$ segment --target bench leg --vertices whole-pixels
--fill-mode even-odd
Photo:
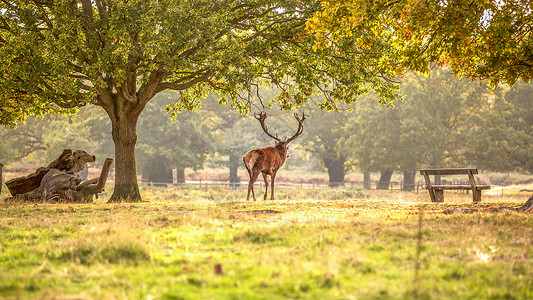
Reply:
[[[435,197],[434,202],[444,202],[444,197],[443,190],[434,190],[434,193]]]
[[[474,190],[472,191],[473,197],[473,202],[476,203],[481,201],[481,190]]]

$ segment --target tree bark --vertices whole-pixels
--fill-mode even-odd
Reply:
[[[231,186],[236,188],[238,187],[240,182],[240,178],[238,176],[238,168],[240,164],[241,161],[239,156],[235,154],[231,154],[229,157],[229,178],[230,184]]]
[[[105,186],[107,179],[111,166],[113,159],[107,158],[104,163],[99,178],[86,181],[78,185],[75,192],[73,192],[73,196],[76,202],[86,202],[88,203],[93,202],[93,196],[98,197],[98,193],[104,191]]]
[[[86,163],[95,161],[95,156],[88,153],[82,150],[77,150],[73,152],[71,149],[64,149],[61,155],[48,165],[48,167],[43,167],[39,168],[33,173],[23,177],[16,178],[9,180],[6,184],[12,196],[15,196],[19,194],[24,194],[34,190],[40,187],[43,178],[50,170],[55,169],[69,174],[73,174],[84,168]]]
[[[3,164],[0,163],[0,194],[1,194],[3,182]]]
[[[404,171],[403,173],[404,177],[403,188],[404,191],[410,191],[414,190],[415,186],[416,171]]]
[[[49,170],[43,177],[40,186],[36,189],[24,194],[18,194],[7,200],[30,202],[49,202],[88,203],[93,202],[93,196],[97,197],[99,193],[103,191],[105,186],[106,181],[113,159],[107,158],[103,167],[99,178],[89,180],[82,183],[79,176],[72,174],[66,170],[61,170],[54,168]]]
[[[334,159],[326,158],[324,160],[324,164],[327,169],[329,177],[329,187],[335,187],[344,185],[345,172],[345,168],[344,163],[345,165],[346,157],[341,156]]]
[[[370,171],[364,171],[364,179],[363,186],[364,184],[364,189],[371,189],[371,175]]]
[[[127,100],[123,99],[118,99],[112,111],[106,110],[112,122],[112,136],[115,147],[115,184],[113,193],[108,202],[108,203],[125,202],[138,202],[142,201],[138,185],[137,177],[136,154],[135,150],[137,139],[137,123],[139,114],[142,109],[134,110],[128,109]]]
[[[392,176],[393,172],[391,171],[384,171],[386,172],[382,172],[378,183],[377,189],[388,189],[390,184],[390,180]]]
[[[185,167],[179,166],[177,166],[176,169],[176,173],[177,183],[180,184],[184,184],[186,179],[185,176]]]

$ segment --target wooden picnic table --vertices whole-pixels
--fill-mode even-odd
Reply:
[[[444,202],[444,197],[443,190],[472,190],[474,204],[481,201],[481,190],[491,189],[489,185],[480,185],[476,183],[474,175],[479,173],[478,172],[477,168],[440,168],[436,169],[421,169],[419,174],[423,175],[426,183],[426,187],[430,195],[432,202]],[[470,184],[438,184],[436,185],[431,183],[429,175],[468,175],[469,181]]]

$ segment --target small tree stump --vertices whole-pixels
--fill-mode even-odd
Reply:
[[[86,163],[95,161],[95,156],[88,153],[82,150],[77,150],[73,152],[71,149],[64,149],[60,156],[53,161],[46,167],[39,168],[33,173],[29,175],[9,180],[5,183],[13,197],[19,194],[25,194],[39,188],[44,177],[50,170],[55,169],[62,171],[68,174],[73,174],[82,170]]]
[[[97,197],[100,192],[104,191],[105,186],[109,173],[113,159],[107,158],[104,163],[99,178],[97,178],[82,182],[78,175],[70,174],[65,171],[56,169],[52,169],[43,176],[40,186],[36,189],[24,194],[18,194],[6,200],[9,202],[61,202],[84,203],[89,203],[93,201],[93,196]]]

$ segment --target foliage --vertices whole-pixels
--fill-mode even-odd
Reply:
[[[388,106],[377,103],[373,95],[369,95],[362,98],[358,103],[355,109],[355,116],[350,119],[346,127],[351,134],[347,143],[358,163],[359,170],[378,172],[393,171],[398,169],[398,160],[397,155],[401,150],[397,146],[398,139],[400,135],[400,119],[398,110],[395,110]]]
[[[480,213],[447,215],[441,213],[444,209],[462,207],[514,206],[524,201],[515,197],[486,196],[481,204],[471,205],[468,195],[458,194],[439,204],[428,203],[427,195],[409,193],[391,194],[378,193],[362,196],[352,193],[337,200],[314,200],[313,193],[322,195],[337,189],[310,189],[309,197],[290,196],[288,200],[242,202],[245,191],[219,190],[210,194],[203,189],[145,188],[146,202],[131,204],[4,204],[0,205],[0,287],[3,296],[25,299],[44,298],[126,298],[147,299],[184,298],[188,299],[239,298],[267,299],[312,298],[409,299],[413,297],[413,281],[418,230],[418,210],[424,208],[420,259],[419,296],[430,299],[505,298],[528,299],[533,295],[533,265],[528,258],[533,255],[530,243],[533,232],[533,215],[513,212],[489,214]],[[287,193],[300,193],[302,189],[286,189]]]
[[[466,164],[465,152],[477,146],[469,138],[471,133],[479,124],[479,113],[488,106],[489,100],[488,94],[483,87],[464,79],[458,79],[445,69],[435,69],[427,77],[417,74],[409,74],[402,84],[402,90],[405,94],[405,102],[396,102],[394,108],[381,106],[370,96],[357,104],[355,118],[351,119],[348,128],[353,134],[350,142],[362,170],[377,171],[415,171],[424,166],[437,167],[457,167]]]
[[[339,101],[354,102],[358,96],[372,90],[384,101],[391,101],[396,97],[395,72],[389,66],[386,47],[377,47],[363,53],[353,47],[356,36],[328,48],[313,49],[314,37],[305,31],[305,22],[319,10],[319,2],[307,0],[196,1],[155,0],[107,1],[71,0],[41,1],[6,1],[0,4],[0,104],[1,124],[13,125],[24,120],[28,114],[40,115],[53,112],[62,113],[90,103],[103,107],[111,120],[113,140],[115,144],[115,192],[110,201],[137,201],[141,199],[137,184],[135,157],[136,130],[138,118],[149,101],[157,94],[165,90],[180,91],[180,98],[171,106],[174,111],[199,107],[203,98],[212,92],[222,94],[219,104],[228,103],[240,112],[247,112],[253,107],[261,109],[277,103],[285,110],[303,105],[312,94],[319,92],[325,96],[321,108],[334,109]],[[253,100],[261,85],[275,86],[280,93],[265,103],[260,99]],[[353,57],[357,57],[358,64],[353,64]]]
[[[349,147],[347,141],[353,133],[345,127],[350,116],[346,113],[342,112],[338,112],[334,114],[315,109],[307,113],[309,113],[301,139],[303,142],[300,143],[302,149],[307,152],[310,153],[321,161],[321,165],[330,173],[330,182],[334,182],[340,178],[331,178],[335,171],[342,175],[352,167],[354,158],[352,149]]]
[[[0,144],[0,163],[7,164],[22,159],[30,157],[40,151],[46,150],[46,145],[43,136],[46,127],[50,122],[51,118],[39,119],[33,118],[29,118],[24,126],[13,129],[5,127],[0,127],[0,138],[2,141]]]
[[[170,120],[164,108],[175,100],[179,96],[177,93],[167,92],[159,95],[150,103],[146,107],[139,125],[139,139],[138,148],[139,152],[138,161],[142,168],[146,167],[150,168],[156,160],[161,161],[171,169],[176,166],[198,169],[202,168],[209,152],[213,151],[212,147],[213,141],[211,130],[207,125],[206,118],[199,113],[193,112],[183,113],[175,116],[174,120]]]
[[[480,112],[478,122],[479,126],[469,137],[476,142],[473,148],[466,154],[469,160],[474,162],[479,166],[490,170],[507,172],[512,171],[533,172],[533,111],[530,104],[533,89],[533,85],[520,82],[510,88],[501,87],[497,90],[491,102]]]
[[[428,71],[430,63],[448,64],[454,73],[473,79],[490,79],[493,86],[502,81],[512,85],[519,79],[528,82],[533,76],[533,57],[531,53],[533,38],[531,31],[533,24],[533,5],[531,1],[515,0],[508,1],[490,0],[481,1],[459,0],[447,1],[433,0],[423,1],[353,0],[347,1],[321,1],[323,8],[307,24],[308,30],[313,31],[318,38],[318,46],[322,47],[328,43],[337,42],[359,34],[358,47],[365,50],[376,38],[383,39],[394,49],[398,63],[392,66],[400,71],[406,69]],[[360,29],[367,28],[366,32]]]
[[[278,99],[285,108],[301,104],[318,88],[324,90],[327,99],[351,102],[360,94],[373,88],[384,99],[392,100],[394,89],[389,80],[388,69],[374,65],[371,71],[354,66],[348,59],[361,53],[352,52],[350,43],[336,45],[335,49],[316,51],[311,49],[314,38],[305,33],[303,23],[318,10],[315,1],[268,1],[256,0],[238,4],[231,1],[212,2],[206,1],[136,1],[79,2],[65,1],[44,2],[36,1],[16,1],[2,4],[2,44],[0,56],[3,77],[0,82],[2,101],[3,124],[14,124],[24,119],[29,114],[43,114],[93,103],[105,107],[110,114],[112,104],[119,98],[126,100],[124,109],[138,101],[142,106],[159,91],[170,89],[184,91],[174,107],[191,109],[199,105],[196,97],[205,96],[208,91],[216,91],[229,97],[230,104],[242,111],[248,111],[250,103],[239,94],[265,83],[277,86],[280,92]],[[380,55],[367,53],[361,58],[368,64],[381,59]]]

